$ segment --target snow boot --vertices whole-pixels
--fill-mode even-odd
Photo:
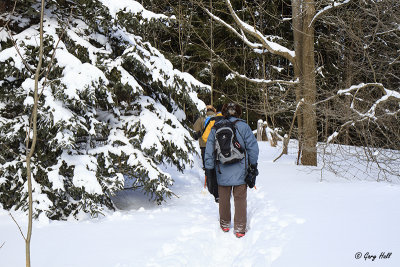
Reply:
[[[229,232],[230,228],[228,227],[223,228],[225,227],[221,227],[222,231],[225,232]]]
[[[236,232],[235,234],[237,238],[240,238],[245,236],[245,233]]]

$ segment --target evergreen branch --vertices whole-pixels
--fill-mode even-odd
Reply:
[[[13,45],[21,59],[23,63],[32,75],[33,74],[34,74],[33,70],[30,67],[25,60],[20,52],[17,44],[16,43],[16,42],[13,37],[11,31],[8,26],[9,25],[6,25],[7,31],[8,35],[9,33],[10,38],[13,43]]]
[[[9,214],[17,226],[20,232],[20,233],[25,241],[26,241],[26,237],[24,235],[20,226],[15,219],[11,213],[9,213]]]
[[[0,32],[4,30],[4,28],[8,27],[9,22],[11,21],[11,17],[13,14],[15,10],[17,2],[17,0],[15,0],[13,9],[12,10],[9,15],[9,18],[6,22],[4,26],[0,29]]]
[[[181,198],[179,196],[174,193],[175,192],[170,191],[171,194],[178,198]]]
[[[47,69],[44,82],[43,82],[41,91],[38,97],[39,100],[42,95],[43,95],[44,89],[47,82],[47,79],[53,65],[56,52],[56,51],[61,40],[63,36],[66,31],[67,27],[65,27],[62,32],[60,37],[59,38],[55,47],[53,50],[52,56]],[[27,133],[27,141],[26,146],[28,150],[29,144],[29,140],[30,132],[33,121],[33,116],[31,116],[29,125]],[[68,22],[69,22],[72,16],[73,8],[71,8],[70,16],[69,17]],[[39,76],[43,74],[44,72],[43,70],[43,72],[39,74]]]
[[[8,146],[2,142],[0,144],[7,148],[9,151],[10,152],[16,155],[17,156],[21,155],[15,152]]]
[[[136,190],[144,186],[133,186],[131,187],[124,187],[123,190]]]
[[[63,37],[67,29],[65,26],[57,42],[55,47],[54,47],[51,59],[47,68],[47,73],[46,71],[45,79],[42,85],[42,89],[39,96],[39,100],[42,95],[44,91],[44,88],[47,82],[48,76],[50,72],[53,65],[56,52],[57,49],[61,40]],[[70,13],[70,14],[68,21],[68,25],[72,17],[72,14],[74,7],[72,7]],[[40,74],[42,75],[44,72],[44,71]]]

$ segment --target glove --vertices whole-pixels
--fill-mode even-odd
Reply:
[[[201,137],[201,132],[199,131],[194,133],[193,132],[193,137],[196,141],[197,140]]]
[[[259,172],[257,167],[258,165],[257,163],[255,164],[250,164],[249,169],[249,170],[254,176],[258,176]]]
[[[215,168],[211,169],[205,169],[206,182],[208,190],[216,199],[219,197],[218,192],[218,185],[216,177],[216,173]]]
[[[251,164],[248,169],[247,175],[245,179],[246,184],[250,187],[248,188],[253,188],[255,185],[256,181],[256,177],[259,173],[257,168],[257,164]]]

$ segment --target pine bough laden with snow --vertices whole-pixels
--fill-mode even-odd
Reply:
[[[111,1],[51,1],[46,8],[44,28],[45,48],[44,64],[39,84],[38,142],[32,165],[34,178],[33,183],[34,210],[36,216],[42,213],[52,219],[64,219],[71,216],[78,217],[81,211],[96,216],[105,208],[114,209],[111,195],[125,187],[141,190],[159,204],[173,194],[169,188],[173,183],[171,176],[160,168],[161,164],[169,163],[181,170],[193,162],[194,147],[186,126],[184,109],[198,112],[205,104],[198,100],[196,90],[208,89],[191,76],[173,69],[172,64],[152,46],[123,25],[128,19],[137,26],[149,27],[163,23],[167,25],[170,18],[147,11],[136,1],[125,1],[126,6],[119,6]],[[35,1],[26,1],[27,5],[19,4],[14,15],[2,14],[2,21],[10,20],[11,35],[3,27],[0,36],[0,202],[4,209],[27,209],[27,188],[25,163],[27,128],[33,103],[33,73],[38,61],[39,28],[38,17],[39,4]],[[47,74],[53,50],[57,46],[51,71]]]

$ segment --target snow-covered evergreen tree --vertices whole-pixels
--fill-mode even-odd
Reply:
[[[141,190],[158,203],[172,195],[170,187],[173,183],[171,176],[161,170],[160,164],[174,164],[180,171],[193,162],[192,155],[194,148],[186,120],[187,110],[195,114],[205,106],[197,97],[197,90],[207,90],[207,86],[197,81],[190,75],[176,70],[164,56],[141,36],[136,35],[142,27],[167,27],[171,18],[146,11],[136,0],[118,1],[60,0],[49,2],[46,10],[44,27],[45,45],[45,55],[40,84],[40,96],[38,124],[38,142],[33,161],[33,188],[35,215],[42,213],[53,219],[62,219],[78,215],[80,211],[96,216],[105,208],[114,208],[110,197],[117,191],[125,187]],[[9,20],[8,26],[0,29],[0,204],[7,209],[25,209],[27,194],[26,185],[25,142],[29,135],[26,131],[33,102],[33,70],[37,64],[39,38],[36,1],[30,0],[19,3],[14,13],[1,15],[0,19],[4,22]]]

